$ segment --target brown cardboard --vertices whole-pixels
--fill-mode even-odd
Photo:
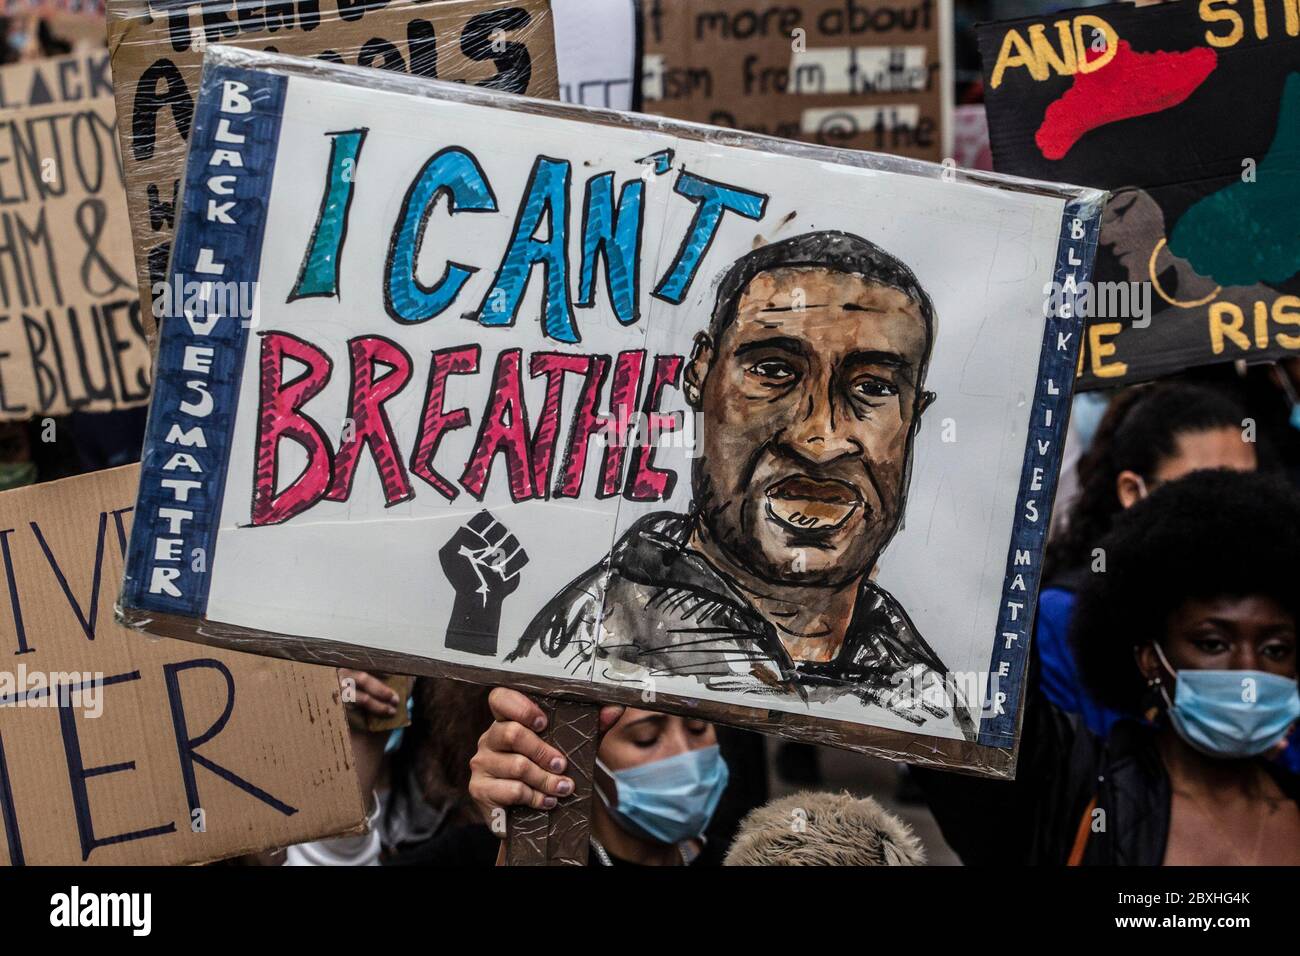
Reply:
[[[205,45],[222,43],[420,75],[552,99],[559,96],[552,21],[548,0],[423,0],[390,4],[321,2],[310,15],[305,5],[269,15],[259,4],[240,5],[239,14],[226,0],[206,0],[177,7],[172,15],[147,0],[112,0],[108,4],[108,36],[117,88],[121,140],[141,301],[152,302],[154,283],[165,282],[175,208],[186,155],[186,145]],[[147,310],[143,321],[152,336],[156,317]]]
[[[132,268],[126,205],[106,53],[96,52],[0,67],[0,295],[0,420],[18,420],[79,410],[104,411],[142,404],[149,396],[150,360]]]
[[[416,678],[411,676],[393,674],[373,673],[372,675],[383,681],[386,685],[397,693],[402,703],[398,706],[397,713],[391,716],[377,716],[359,707],[350,707],[346,711],[350,727],[355,730],[374,733],[390,731],[410,726],[411,720],[405,703],[413,691]]]
[[[22,61],[7,65],[0,69],[0,109],[6,110],[32,106],[41,106],[56,102],[77,103],[101,97],[113,97],[110,58],[107,49],[91,49],[69,55]]]
[[[0,494],[0,566],[6,582],[0,620],[0,695],[9,705],[0,707],[0,859],[12,864],[180,864],[204,862],[362,829],[364,814],[335,673],[331,668],[289,663],[131,633],[113,622],[113,591],[119,578],[139,472],[135,465]],[[69,709],[52,707],[33,674],[102,673],[99,702],[71,697]],[[202,740],[215,725],[217,733],[193,747],[192,781],[201,813],[192,813],[180,740]],[[40,706],[14,706],[24,688]],[[81,811],[75,798],[78,762],[84,795]],[[227,674],[233,700],[226,724],[220,725],[228,701]],[[178,696],[180,717],[175,716],[171,696]],[[148,834],[112,842],[115,835]]]
[[[943,159],[951,81],[948,74],[951,10],[947,0],[897,0],[883,5],[857,0],[793,0],[778,5],[742,0],[643,0],[642,9],[644,34],[643,109],[647,113],[839,147],[864,149],[935,161]],[[923,65],[887,75],[886,88],[866,91],[866,68],[851,79],[847,68],[854,49],[863,66],[873,54],[863,49],[888,47],[924,47]],[[916,110],[916,123],[908,123],[906,110]]]

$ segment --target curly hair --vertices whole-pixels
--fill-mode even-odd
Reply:
[[[1296,620],[1300,620],[1300,493],[1274,475],[1216,470],[1197,472],[1163,486],[1120,516],[1100,543],[1105,555],[1105,572],[1089,574],[1078,598],[1070,635],[1082,682],[1100,703],[1130,713],[1138,711],[1145,686],[1134,660],[1134,648],[1164,636],[1171,615],[1187,601],[1258,596],[1271,598]]]
[[[1122,471],[1133,471],[1149,483],[1161,464],[1175,455],[1180,436],[1231,427],[1240,429],[1246,412],[1232,397],[1210,386],[1171,382],[1130,388],[1112,399],[1090,447],[1078,463],[1079,494],[1070,507],[1062,532],[1050,541],[1045,561],[1045,581],[1087,565],[1092,551],[1122,509],[1117,493],[1117,478]]]

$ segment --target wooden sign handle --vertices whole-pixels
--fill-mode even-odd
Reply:
[[[547,726],[541,738],[565,754],[568,764],[565,774],[574,781],[574,793],[560,801],[554,809],[549,811],[520,807],[510,808],[507,814],[505,864],[511,866],[543,866],[586,865],[588,861],[593,794],[592,779],[598,745],[600,705],[572,702],[546,697],[537,701],[547,716]]]

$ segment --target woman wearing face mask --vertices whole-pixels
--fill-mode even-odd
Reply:
[[[1294,580],[1300,564],[1300,498],[1285,484],[1261,475],[1217,471],[1198,473],[1161,487],[1120,517],[1101,543],[1107,554],[1107,571],[1090,576],[1080,593],[1073,634],[1084,684],[1100,702],[1123,712],[1144,712],[1148,720],[1122,720],[1102,740],[1043,698],[1031,669],[1017,777],[1013,782],[977,781],[928,770],[917,773],[946,838],[965,862],[1130,865],[1300,865],[1300,794],[1296,779],[1268,759],[1300,715],[1296,657],[1300,594]]]
[[[1041,666],[1042,689],[1047,698],[1064,711],[1080,714],[1090,730],[1102,736],[1124,715],[1097,702],[1082,685],[1068,636],[1078,592],[1093,573],[1105,565],[1095,551],[1117,516],[1160,486],[1195,471],[1219,468],[1253,472],[1257,466],[1256,444],[1243,438],[1244,411],[1230,396],[1211,387],[1173,382],[1131,388],[1117,395],[1107,409],[1091,445],[1078,464],[1079,491],[1068,512],[1062,533],[1049,542],[1039,600],[1034,641]]]
[[[711,723],[632,708],[604,707],[600,715],[601,733],[595,773],[590,864],[595,865],[690,865],[701,859],[704,833],[727,785],[729,773]],[[548,810],[573,791],[573,780],[564,774],[568,764],[561,753],[540,739],[546,723],[542,710],[524,694],[499,687],[488,698],[495,721],[483,735],[472,763],[469,791],[489,825],[502,808],[519,805]]]

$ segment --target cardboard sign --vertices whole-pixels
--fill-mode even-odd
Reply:
[[[5,0],[0,5],[0,13],[6,16],[20,16],[26,14],[32,14],[44,16],[63,14],[90,17],[103,15],[103,0]]]
[[[9,864],[179,864],[204,862],[360,829],[364,818],[335,671],[136,635],[113,623],[111,587],[118,578],[129,532],[139,468],[130,466],[0,494],[0,563],[7,584],[0,628],[6,663],[0,673],[0,800],[5,838],[0,848]]]
[[[107,49],[94,49],[70,55],[21,61],[6,65],[0,72],[0,108],[5,110],[48,105],[57,103],[71,104],[113,95],[110,57]]]
[[[0,67],[0,326],[0,420],[16,420],[78,411],[105,411],[139,405],[148,399],[150,358],[136,287],[116,131],[116,117],[105,53],[97,52]]]
[[[339,67],[316,79],[300,61],[217,47],[209,52],[194,128],[175,267],[217,305],[163,326],[139,507],[122,602],[125,620],[151,631],[339,661],[404,673],[445,673],[693,712],[816,739],[1004,772],[1015,738],[1018,685],[1079,335],[1071,319],[1045,318],[1043,285],[1086,278],[1101,193],[995,177],[769,139],[417,81],[372,85],[369,73]],[[209,215],[213,163],[232,175],[231,223]],[[253,285],[255,310],[243,321],[226,306]]]
[[[1079,388],[1114,387],[1209,363],[1270,360],[1300,354],[1300,245],[1293,217],[1300,204],[1300,20],[1289,5],[1256,3],[1252,9],[1212,0],[1141,7],[1121,4],[985,26],[979,32],[994,164],[1000,172],[1094,185],[1114,190],[1103,226]]]
[[[765,4],[744,0],[644,0],[642,5],[645,53],[642,90],[645,112],[832,146],[872,150],[937,161],[951,154],[946,146],[951,108],[951,0],[898,0],[880,5],[853,0],[798,0],[782,4]]]
[[[558,89],[552,20],[547,0],[424,0],[409,2],[328,0],[294,5],[232,3],[228,0],[202,0],[182,5],[148,0],[109,0],[108,29],[121,123],[120,131],[141,300],[153,304],[167,281],[167,264],[203,52],[208,43],[225,43],[470,84],[537,97],[554,98]],[[174,312],[166,295],[146,317],[151,334],[156,320]]]

